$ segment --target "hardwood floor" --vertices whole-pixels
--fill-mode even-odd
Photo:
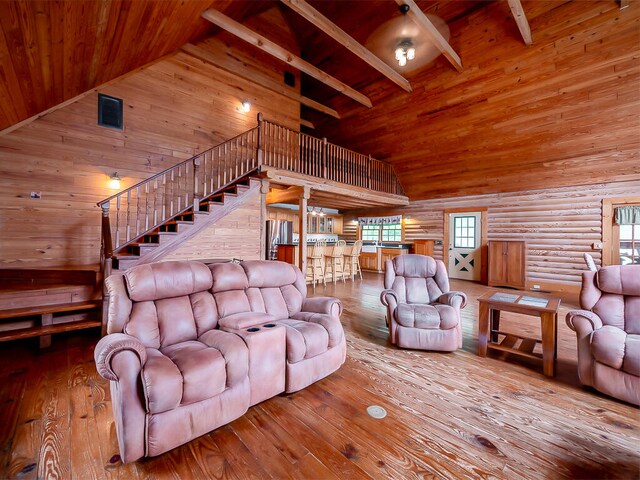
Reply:
[[[454,281],[452,287],[469,293],[470,303],[463,311],[464,349],[452,354],[400,350],[388,345],[383,308],[379,301],[383,275],[366,273],[363,281],[316,288],[314,295],[336,295],[344,302],[343,322],[348,340],[348,360],[338,372],[300,392],[278,396],[251,408],[241,419],[159,457],[123,465],[119,459],[107,382],[97,375],[92,358],[97,335],[82,333],[55,336],[52,348],[38,353],[36,340],[17,342],[0,346],[0,478],[108,478],[112,479],[267,478],[497,478],[520,479],[572,478],[638,478],[640,471],[640,410],[580,386],[577,379],[575,336],[564,323],[564,315],[575,303],[561,306],[557,376],[552,379],[543,376],[541,362],[476,356],[477,298],[488,288],[464,281]],[[536,318],[504,313],[502,325],[526,336],[540,336]],[[366,414],[367,405],[382,405],[389,414],[380,421]]]

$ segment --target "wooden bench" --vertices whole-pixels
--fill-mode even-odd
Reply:
[[[40,336],[40,348],[49,347],[51,343],[51,335],[57,333],[90,328],[98,328],[102,326],[102,320],[85,320],[69,322],[57,324],[53,324],[53,314],[60,313],[78,312],[100,308],[103,303],[99,300],[88,301],[62,304],[58,304],[0,310],[0,320],[12,319],[24,317],[41,315],[41,325],[0,332],[0,342]]]

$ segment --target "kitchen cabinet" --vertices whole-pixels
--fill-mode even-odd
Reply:
[[[362,252],[360,256],[360,262],[362,270],[366,270],[378,272],[384,272],[385,264],[386,260],[391,260],[397,256],[408,253],[408,248],[391,248],[377,247],[375,253],[371,252]]]
[[[308,215],[307,226],[307,233],[312,234],[343,234],[343,215],[326,215],[322,216]]]
[[[433,257],[434,253],[434,248],[435,240],[431,239],[417,239],[413,241],[413,246],[412,253]]]
[[[493,240],[488,242],[489,259],[488,276],[488,286],[494,286],[511,287],[521,289],[525,289],[527,252],[526,242],[519,241]]]
[[[361,268],[362,270],[375,271],[379,271],[378,260],[378,253],[369,253],[361,252],[359,259]]]
[[[297,258],[298,256],[296,250],[298,250],[298,247],[293,245],[279,245],[278,247],[277,260],[291,264],[297,264]]]
[[[396,257],[400,255],[408,253],[408,249],[392,248],[381,248],[377,250],[381,251],[380,252],[380,270],[383,271],[385,270],[385,265],[386,261],[391,260]]]
[[[289,209],[267,207],[267,219],[270,220],[291,221],[293,225],[293,233],[299,233],[299,221],[297,212]]]

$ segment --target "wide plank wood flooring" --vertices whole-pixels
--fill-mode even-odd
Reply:
[[[596,478],[638,479],[640,472],[640,410],[580,386],[577,378],[575,336],[564,323],[564,314],[576,304],[563,303],[559,324],[558,375],[552,379],[543,376],[541,362],[494,355],[485,359],[476,356],[477,299],[488,287],[464,281],[452,281],[452,287],[469,293],[469,304],[463,311],[464,349],[448,354],[397,349],[388,345],[383,306],[379,303],[382,275],[365,274],[365,280],[310,289],[311,295],[335,295],[344,301],[343,321],[348,341],[347,362],[338,372],[298,393],[278,396],[249,409],[245,416],[211,433],[159,457],[124,465],[119,458],[108,385],[95,371],[93,348],[98,339],[95,333],[77,333],[54,336],[52,348],[38,353],[35,339],[0,346],[0,478],[145,479],[230,479],[483,478],[515,479]],[[529,336],[540,336],[536,318],[503,313],[502,328]],[[389,415],[380,421],[366,414],[368,405],[383,405]]]

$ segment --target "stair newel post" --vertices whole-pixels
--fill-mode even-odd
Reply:
[[[257,116],[258,125],[257,140],[257,156],[258,168],[260,169],[263,163],[263,152],[264,130],[264,120],[263,115],[260,111]]]
[[[327,164],[326,166],[327,160],[327,138],[323,137],[322,141],[321,152],[322,177],[323,178],[328,178],[326,177],[327,171]]]
[[[199,182],[200,168],[201,161],[199,156],[193,159],[193,207],[194,213],[199,210],[199,205],[201,194],[199,191]]]
[[[101,267],[102,272],[101,284],[103,295],[102,322],[102,335],[106,335],[106,330],[108,315],[108,310],[109,296],[105,286],[105,280],[111,275],[113,250],[109,214],[109,201],[101,205],[102,213],[102,221],[101,225],[102,237],[101,246],[102,244]]]

